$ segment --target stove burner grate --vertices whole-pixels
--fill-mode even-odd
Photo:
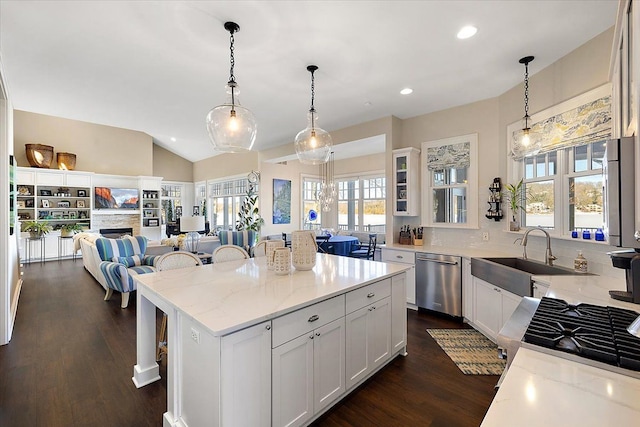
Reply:
[[[543,297],[524,335],[525,342],[603,362],[612,365],[634,370],[640,371],[640,339],[628,333],[625,328],[638,316],[634,311],[611,307],[606,307],[587,304],[571,305],[562,300]]]

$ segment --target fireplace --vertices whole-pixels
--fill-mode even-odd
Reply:
[[[109,238],[120,238],[126,235],[133,235],[133,228],[105,228],[103,229],[99,229],[99,233],[104,237]]]

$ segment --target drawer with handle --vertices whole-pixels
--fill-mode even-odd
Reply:
[[[382,251],[382,262],[393,262],[409,264],[415,264],[415,253],[410,251],[397,250],[384,248]]]
[[[277,318],[273,320],[272,337],[272,347],[274,348],[299,336],[329,323],[345,315],[345,296],[341,295],[330,299],[298,310]]]
[[[371,284],[350,292],[346,293],[346,312],[349,313],[353,312],[374,302],[378,301],[391,295],[391,279],[389,278]]]

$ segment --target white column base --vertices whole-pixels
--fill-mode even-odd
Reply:
[[[137,388],[140,388],[158,380],[161,378],[159,374],[159,366],[157,363],[143,370],[138,364],[134,365],[134,373],[132,379],[133,382]]]

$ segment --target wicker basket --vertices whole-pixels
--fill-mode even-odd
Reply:
[[[53,146],[38,144],[25,144],[26,156],[29,163],[31,167],[44,168],[49,168],[53,159],[53,152],[54,148]]]
[[[74,170],[76,163],[76,155],[72,153],[60,152],[56,154],[58,166],[58,169],[65,170]]]

